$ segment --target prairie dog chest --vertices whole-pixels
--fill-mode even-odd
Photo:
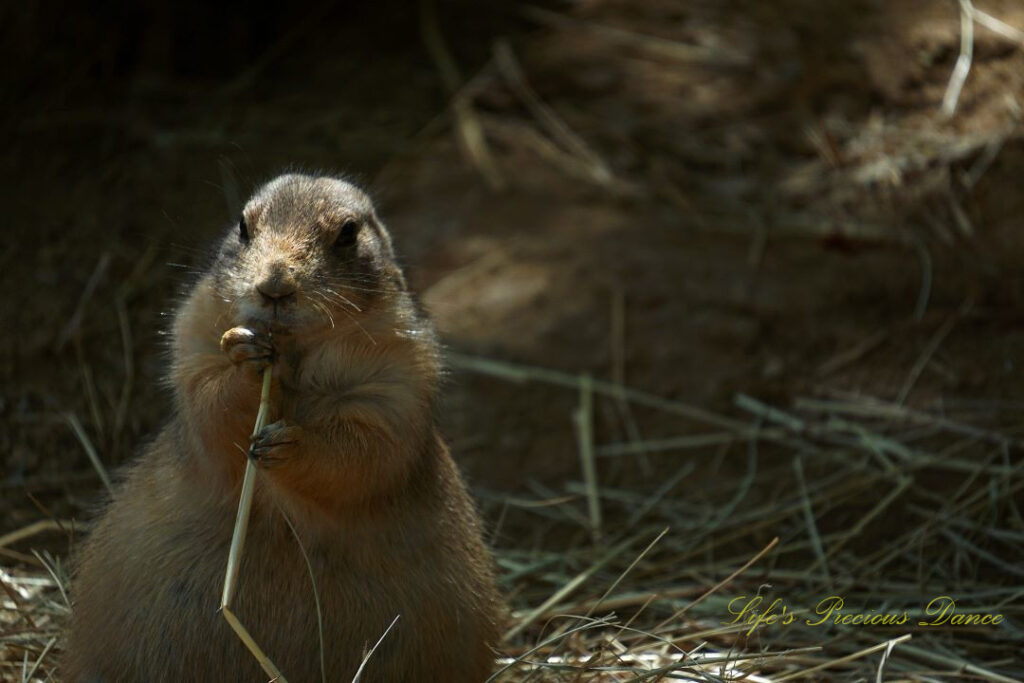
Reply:
[[[326,344],[310,348],[301,353],[284,355],[281,381],[282,409],[302,417],[310,418],[348,412],[371,413],[383,418],[406,415],[423,408],[420,386],[423,382],[414,362],[397,362],[394,353],[382,354],[375,348],[364,348],[358,345],[338,346]]]

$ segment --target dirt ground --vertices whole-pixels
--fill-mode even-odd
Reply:
[[[580,390],[547,380],[509,381],[508,363],[609,381],[727,419],[791,429],[783,417],[751,406],[772,406],[792,417],[813,401],[843,401],[932,416],[899,440],[941,455],[954,438],[935,423],[969,425],[975,439],[957,456],[1005,467],[1006,481],[993,479],[987,524],[1004,534],[970,536],[994,561],[944,548],[924,549],[892,575],[922,576],[914,562],[958,567],[920,584],[919,595],[970,588],[966,576],[1004,589],[1019,588],[1024,550],[1019,443],[1024,434],[1024,194],[1020,117],[1024,90],[1024,37],[976,23],[973,62],[952,118],[939,112],[961,44],[958,5],[941,0],[826,2],[795,0],[668,3],[601,0],[543,4],[442,2],[436,23],[458,72],[451,92],[417,7],[397,0],[373,7],[326,6],[236,22],[226,11],[159,4],[92,15],[79,7],[55,24],[46,5],[7,14],[8,107],[4,110],[2,293],[0,534],[44,519],[88,521],[102,491],[72,420],[112,470],[126,461],[168,416],[163,344],[175,301],[212,242],[256,184],[289,167],[353,174],[376,195],[411,279],[453,354],[442,425],[485,513],[498,552],[579,546],[588,540],[574,417]],[[594,403],[593,427],[602,486],[671,500],[682,519],[734,503],[740,516],[796,484],[767,476],[796,452],[779,440],[765,445],[753,493],[732,499],[750,467],[744,438],[617,457],[609,446],[705,434],[715,420],[601,396]],[[952,495],[970,474],[941,469],[915,473],[922,498],[886,509],[843,552],[868,555],[916,525],[923,501]],[[803,540],[805,529],[791,521],[687,549],[687,580],[708,586],[725,577],[725,558],[750,557],[774,536]],[[984,670],[1024,676],[1024,664],[999,647],[1023,645],[1019,591],[999,605],[1016,613],[1012,629],[941,634],[945,653],[983,652]],[[45,532],[2,548],[11,575],[32,569],[32,549],[67,556],[69,536]],[[869,486],[848,507],[821,512],[821,534],[851,527],[880,497]],[[528,611],[553,591],[515,578],[510,559],[502,565],[515,608]],[[552,527],[515,501],[554,501],[566,494],[575,512]],[[977,7],[1011,27],[1024,28],[1024,4],[992,0]],[[638,523],[608,496],[604,524],[612,537]],[[808,564],[807,548],[772,566],[788,570]],[[879,433],[905,435],[895,418],[870,423]],[[805,466],[811,482],[834,466],[811,458]],[[686,483],[665,492],[659,488],[686,467]],[[485,148],[465,142],[473,124],[481,127]],[[927,660],[929,676],[956,666]],[[652,570],[635,588],[658,585]],[[871,569],[848,570],[854,584]]]

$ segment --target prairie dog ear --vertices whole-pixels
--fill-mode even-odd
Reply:
[[[252,236],[251,230],[248,225],[244,213],[240,216],[238,224],[239,240],[244,246],[248,246],[251,242]]]
[[[391,260],[395,260],[396,256],[394,251],[392,238],[390,232],[377,215],[375,209],[371,214],[371,219],[372,223],[375,228],[380,240],[382,249]]]

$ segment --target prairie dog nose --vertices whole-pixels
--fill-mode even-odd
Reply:
[[[280,302],[295,295],[298,287],[296,281],[289,275],[290,268],[279,267],[274,269],[269,276],[266,277],[256,285],[256,289],[266,302]]]

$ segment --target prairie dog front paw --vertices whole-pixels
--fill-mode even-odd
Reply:
[[[249,364],[256,372],[260,372],[272,363],[276,354],[276,350],[270,335],[266,332],[244,327],[235,327],[226,331],[222,336],[220,342],[221,349],[235,365]]]
[[[272,467],[280,464],[284,461],[293,453],[300,443],[302,438],[303,429],[284,420],[279,420],[273,423],[266,425],[253,437],[249,451],[249,457],[262,467]]]

